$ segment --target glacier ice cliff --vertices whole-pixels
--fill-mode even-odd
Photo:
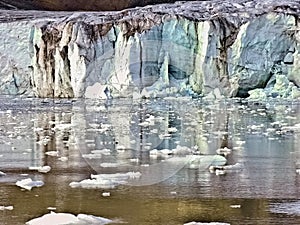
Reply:
[[[285,97],[297,97],[300,85],[300,28],[299,24],[300,2],[288,0],[280,1],[270,0],[264,1],[237,0],[233,1],[211,0],[213,1],[181,2],[136,8],[115,12],[84,12],[70,13],[39,12],[38,16],[32,16],[33,12],[20,12],[16,15],[11,11],[2,11],[9,15],[0,17],[2,33],[2,44],[0,48],[1,64],[0,77],[1,75],[0,93],[9,94],[33,93],[40,97],[77,97],[102,98],[135,96],[142,97],[153,97],[180,94],[196,94],[218,98],[223,96],[236,97],[234,96],[247,97],[253,89],[264,89],[267,95]],[[289,87],[290,92],[282,94],[282,90],[276,89]],[[288,85],[277,85],[284,80]]]

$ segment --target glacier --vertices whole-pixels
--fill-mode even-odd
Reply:
[[[0,28],[2,32],[0,39],[3,43],[0,47],[1,71],[0,94],[33,95],[39,97],[72,98],[95,98],[106,99],[122,97],[149,98],[183,95],[207,96],[212,98],[233,97],[249,97],[249,92],[262,89],[266,96],[288,98],[299,98],[300,73],[300,37],[299,28],[300,2],[288,0],[278,2],[274,0],[262,1],[239,0],[229,1],[211,0],[213,1],[180,2],[135,8],[112,12],[39,12],[33,16],[34,12],[26,11],[21,12],[5,11],[6,15],[0,16]],[[286,80],[290,91],[282,93],[286,85],[277,85],[281,80]]]

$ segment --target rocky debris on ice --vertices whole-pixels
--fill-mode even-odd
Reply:
[[[27,222],[26,221],[26,225],[64,225],[68,224],[77,225],[102,225],[111,223],[115,222],[117,222],[106,218],[94,216],[92,215],[80,214],[76,216],[72,214],[68,213],[58,213],[52,212],[47,214],[46,214],[38,218],[33,219]]]
[[[140,172],[129,172],[127,173],[106,174],[91,175],[91,179],[86,179],[79,182],[71,182],[69,185],[70,187],[75,188],[97,189],[112,189],[120,185],[122,185],[126,184],[131,180],[138,179],[142,176]]]
[[[34,181],[30,178],[27,178],[16,182],[16,186],[21,187],[19,188],[25,189],[30,191],[32,188],[37,187],[41,187],[45,184],[44,183],[43,181]]]

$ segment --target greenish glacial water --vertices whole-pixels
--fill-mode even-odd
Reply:
[[[237,99],[214,101],[186,98],[170,98],[151,100],[140,100],[122,99],[109,101],[89,100],[72,100],[17,98],[2,96],[0,100],[0,176],[0,225],[19,225],[53,211],[57,213],[85,214],[103,217],[127,224],[140,225],[182,225],[189,222],[221,222],[231,224],[300,224],[300,102],[292,101],[288,102],[272,101],[260,103]],[[79,185],[80,181],[90,179],[91,174],[122,174],[126,177],[128,172],[133,172],[133,177],[118,178],[109,178],[97,184]],[[15,182],[30,179],[44,183],[41,187],[34,187],[29,191],[17,186]],[[39,167],[48,166],[49,171],[37,171]],[[215,161],[226,157],[226,164]],[[220,165],[214,168],[210,165]]]

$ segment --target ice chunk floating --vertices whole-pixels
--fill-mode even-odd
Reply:
[[[10,211],[14,209],[14,207],[12,206],[0,206],[0,211],[9,210]]]
[[[70,183],[70,187],[75,188],[99,189],[110,189],[114,188],[119,185],[126,184],[127,184],[129,180],[138,179],[140,178],[141,174],[140,172],[127,172],[129,173],[125,173],[107,174],[91,175],[91,179],[86,179],[79,182],[74,182]]]
[[[43,181],[34,181],[30,178],[26,178],[28,179],[24,179],[16,182],[16,184],[17,186],[30,191],[33,187],[41,187],[45,184],[44,183]]]
[[[29,167],[29,170],[35,170],[41,173],[46,173],[50,172],[51,168],[50,166],[41,166],[39,167]]]
[[[80,214],[77,216],[67,213],[59,213],[51,212],[51,213],[44,215],[41,217],[33,219],[27,222],[26,225],[64,225],[68,224],[77,225],[102,225],[111,223],[116,221],[114,221],[102,217],[98,217],[91,215]]]

